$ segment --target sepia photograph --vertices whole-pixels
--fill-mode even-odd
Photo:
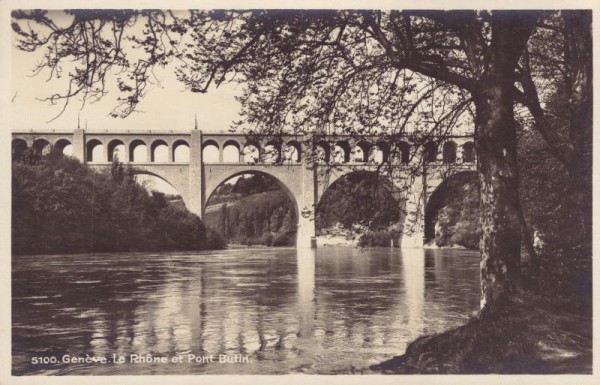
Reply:
[[[553,382],[559,374],[565,383],[594,383],[593,244],[593,96],[595,11],[591,1],[571,6],[558,2],[522,9],[459,4],[442,9],[396,3],[288,7],[290,3],[255,5],[215,3],[91,6],[76,1],[65,7],[36,2],[37,7],[3,3],[3,131],[12,156],[3,175],[6,199],[5,294],[2,377],[8,383],[42,383],[50,377],[92,376],[95,383],[114,381],[116,377],[193,376],[191,380],[213,375],[223,384],[232,375],[266,375],[273,383],[300,376],[310,382],[361,378],[366,382],[449,381],[467,373],[475,381]]]

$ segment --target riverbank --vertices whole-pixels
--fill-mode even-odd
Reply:
[[[501,312],[481,312],[464,325],[442,333],[421,337],[409,344],[404,354],[370,367],[371,371],[386,374],[479,374],[490,373],[513,374],[592,374],[592,339],[593,323],[591,314],[585,315],[565,312],[558,309],[538,305],[533,297],[526,300],[512,303]]]
[[[205,225],[198,216],[188,211],[183,204],[171,204],[165,194],[154,191],[150,192],[136,178],[138,171],[127,165],[116,162],[102,169],[95,170],[73,158],[64,156],[61,152],[53,150],[46,154],[39,154],[32,150],[12,162],[12,223],[12,255],[68,254],[108,252],[147,252],[222,249],[225,245],[223,238],[215,231]]]

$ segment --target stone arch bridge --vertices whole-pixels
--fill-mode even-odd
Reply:
[[[187,208],[202,218],[209,198],[218,186],[234,176],[249,172],[262,172],[275,178],[294,203],[298,219],[297,244],[300,248],[314,245],[315,225],[313,218],[300,213],[313,210],[328,187],[343,175],[359,170],[376,170],[383,161],[392,161],[396,175],[392,177],[394,184],[405,183],[405,193],[401,200],[411,224],[401,237],[400,242],[401,247],[421,247],[423,243],[426,204],[428,199],[440,184],[450,176],[459,172],[475,170],[476,158],[471,136],[457,136],[445,139],[443,143],[429,142],[422,146],[414,145],[409,137],[392,148],[375,136],[358,141],[353,138],[337,136],[291,136],[275,140],[264,137],[250,138],[243,134],[227,132],[187,131],[97,131],[78,129],[66,131],[12,131],[12,151],[13,159],[30,146],[41,150],[51,145],[93,167],[106,167],[115,160],[134,165],[139,172],[157,176],[172,185],[180,194]],[[418,177],[407,171],[424,157],[422,171]],[[312,159],[305,159],[310,152]],[[307,152],[309,145],[314,147]]]

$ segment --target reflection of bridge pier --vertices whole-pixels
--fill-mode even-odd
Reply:
[[[73,131],[13,131],[12,152],[15,159],[29,146],[42,151],[49,144],[93,167],[104,168],[116,159],[134,165],[138,172],[153,175],[164,180],[178,191],[188,209],[202,218],[209,198],[220,185],[233,177],[246,173],[263,173],[274,177],[293,202],[297,219],[297,247],[309,247],[315,234],[315,219],[303,213],[313,213],[324,192],[341,176],[358,170],[373,171],[379,169],[381,163],[391,161],[394,166],[393,184],[403,183],[405,197],[401,203],[408,213],[403,227],[404,233],[400,243],[402,247],[423,247],[425,204],[432,191],[450,174],[474,168],[474,154],[470,136],[456,136],[448,139],[439,153],[433,143],[429,146],[412,145],[404,141],[395,144],[382,143],[378,135],[358,140],[349,136],[289,136],[281,138],[262,136],[250,138],[240,133],[202,131],[198,130],[184,131],[167,130],[158,132],[140,131],[87,131],[79,128]],[[408,169],[418,164],[423,156],[427,159],[422,178],[409,175]],[[422,152],[427,146],[429,153]]]
[[[315,260],[316,250],[305,249],[297,251],[297,278],[298,282],[297,293],[297,302],[299,318],[299,340],[310,340],[314,331],[314,327],[315,305],[314,301],[315,295]]]
[[[403,278],[406,289],[406,308],[408,313],[407,318],[407,326],[412,339],[422,334],[423,324],[424,303],[425,295],[425,249],[407,249],[402,251]]]

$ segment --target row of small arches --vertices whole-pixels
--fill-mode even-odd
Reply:
[[[260,144],[255,142],[247,143],[240,153],[240,144],[234,141],[224,142],[222,149],[216,141],[209,140],[203,144],[203,161],[209,163],[275,163],[279,162],[300,163],[302,159],[302,145],[296,141],[290,141],[281,145],[274,142],[267,142],[262,149]],[[391,151],[389,145],[383,143],[371,144],[361,141],[353,146],[347,141],[339,141],[333,144],[324,141],[320,141],[315,144],[314,151],[315,160],[319,163],[374,163],[378,164],[388,161]],[[446,141],[442,146],[441,159],[438,159],[439,152],[437,143],[429,142],[424,145],[424,150],[425,161],[429,163],[440,161],[444,163],[456,163],[458,145],[453,141]],[[406,142],[399,142],[396,149],[398,160],[402,163],[409,163],[411,159],[411,146]],[[468,141],[462,145],[462,163],[471,163],[475,161],[475,151],[473,142]]]
[[[92,139],[86,142],[84,157],[87,163],[104,163],[118,160],[125,163],[167,163],[171,162],[180,163],[188,163],[190,155],[189,144],[184,140],[176,140],[171,147],[163,140],[154,140],[148,148],[145,142],[139,139],[133,140],[127,144],[119,139],[112,139],[106,146],[99,139]],[[203,161],[209,163],[256,163],[260,161],[273,162],[272,157],[276,148],[273,144],[267,144],[262,152],[259,145],[247,144],[241,152],[239,142],[232,140],[225,142],[221,153],[218,143],[212,140],[208,140],[202,145]],[[45,139],[39,138],[34,141],[32,147],[35,151],[42,154],[50,149],[51,145],[56,149],[69,156],[73,155],[73,145],[68,139],[59,139],[55,143],[51,143]],[[291,141],[285,148],[286,159],[295,162],[300,162],[300,143]],[[12,140],[13,159],[20,157],[28,147],[27,142],[19,137]]]
[[[92,139],[86,142],[85,155],[85,160],[89,163],[100,163],[117,161],[135,163],[145,163],[149,162],[164,163],[170,162],[183,163],[189,163],[189,146],[187,142],[183,140],[178,140],[173,143],[171,147],[163,140],[157,140],[152,142],[149,148],[144,141],[138,139],[134,140],[127,144],[119,139],[114,139],[108,142],[107,147],[99,139]],[[26,140],[17,138],[12,140],[12,147],[13,159],[21,156],[28,147]],[[73,156],[73,147],[71,142],[66,139],[58,139],[52,146],[66,155]],[[38,139],[33,142],[32,147],[36,152],[43,153],[52,147],[50,142],[44,139]]]
[[[135,139],[126,145],[121,139],[109,140],[107,147],[99,139],[91,139],[86,144],[85,162],[92,163],[112,162],[116,160],[133,163],[166,163],[171,162],[188,164],[190,155],[189,144],[184,140],[177,140],[170,146],[163,140],[154,140],[149,148],[143,140]],[[280,145],[274,142],[268,142],[262,147],[258,142],[249,142],[241,148],[240,144],[233,140],[226,141],[221,147],[215,140],[206,140],[202,147],[203,163],[275,163],[279,162],[300,163],[302,159],[302,147],[299,142],[293,140]],[[352,146],[346,141],[340,141],[333,144],[323,141],[315,143],[315,160],[319,163],[381,163],[387,161],[390,155],[390,147],[384,143],[372,144],[360,142]],[[439,152],[437,143],[429,142],[424,145],[424,160],[429,163],[440,161],[444,163],[457,163],[457,144],[453,141],[446,141],[442,147],[442,158],[438,159]],[[462,145],[462,163],[470,163],[475,161],[474,143],[469,141]],[[410,163],[410,145],[406,142],[399,142],[396,149],[400,163]],[[59,139],[52,145],[66,155],[73,155],[73,145],[68,139]],[[12,141],[13,158],[20,156],[27,148],[27,141],[17,138]],[[41,138],[34,141],[32,147],[41,153],[50,146],[50,142]]]
[[[203,162],[208,163],[277,163],[281,161],[289,163],[300,163],[302,160],[302,147],[299,141],[292,140],[280,146],[276,142],[272,141],[267,142],[264,146],[257,142],[248,142],[242,146],[236,140],[228,140],[221,146],[215,140],[208,140],[203,143],[202,150]]]

